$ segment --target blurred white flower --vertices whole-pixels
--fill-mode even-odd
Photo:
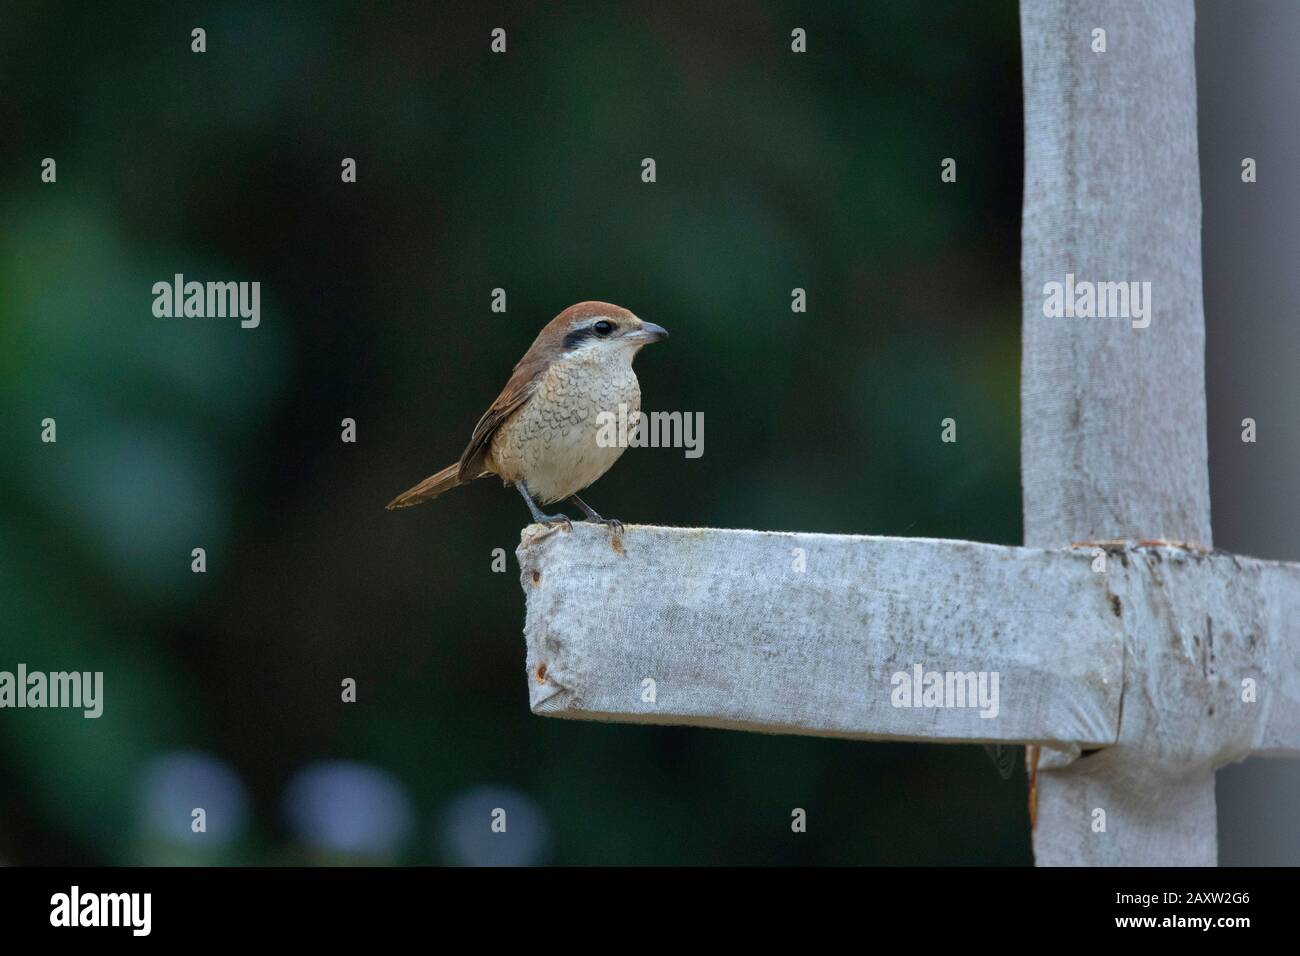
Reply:
[[[220,758],[197,751],[172,751],[153,758],[146,767],[142,777],[142,822],[147,833],[170,842],[193,844],[200,841],[209,848],[224,847],[242,835],[247,824],[249,803],[245,787],[235,770]],[[203,809],[206,832],[196,833],[193,828],[195,809]]]
[[[341,853],[384,856],[397,853],[409,839],[413,826],[413,809],[403,786],[391,773],[376,767],[351,761],[328,761],[312,764],[299,771],[289,783],[284,798],[284,811],[290,827],[301,842],[313,849]]]
[[[438,829],[441,845],[453,863],[475,866],[527,866],[542,863],[551,845],[551,830],[543,811],[527,794],[513,788],[498,786],[480,786],[463,791],[451,799],[439,812]]]

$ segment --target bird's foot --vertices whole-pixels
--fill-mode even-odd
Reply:
[[[608,519],[604,518],[579,497],[575,494],[570,496],[569,500],[578,506],[585,513],[587,523],[596,523],[603,524],[611,530],[616,535],[623,534],[624,526],[622,522],[616,519]]]
[[[562,514],[552,515],[547,515],[543,513],[523,482],[515,485],[527,505],[535,523],[552,530],[557,527],[562,527],[567,531],[572,531],[572,520],[567,516]]]
[[[586,523],[593,524],[603,524],[610,532],[610,544],[614,551],[620,555],[624,553],[622,542],[622,535],[624,531],[624,526],[622,522],[616,519],[608,519],[604,518],[579,497],[575,494],[570,496],[569,500],[580,508],[586,516]]]

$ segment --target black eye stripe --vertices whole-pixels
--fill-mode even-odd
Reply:
[[[569,332],[565,337],[563,341],[563,345],[565,349],[573,349],[587,339],[594,335],[591,326],[585,326]]]
[[[584,326],[573,330],[566,334],[563,343],[564,349],[573,349],[587,339],[593,337],[603,337],[609,335],[614,329],[614,324],[606,320],[600,320],[590,325]]]

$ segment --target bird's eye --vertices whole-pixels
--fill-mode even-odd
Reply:
[[[599,320],[592,327],[594,332],[599,336],[607,336],[614,330],[614,324],[606,320]]]

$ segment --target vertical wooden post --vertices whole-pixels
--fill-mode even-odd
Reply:
[[[1025,545],[1058,548],[1082,540],[1156,538],[1210,545],[1200,238],[1200,202],[1194,59],[1194,12],[1191,0],[1025,0],[1021,6],[1025,118],[1025,179],[1023,220],[1022,471]],[[1185,653],[1173,661],[1164,635],[1126,645],[1125,702],[1118,745],[1081,758],[1077,753],[1043,752],[1034,847],[1038,865],[1215,864],[1217,847],[1212,762],[1196,750],[1197,729],[1169,716],[1187,707],[1159,708],[1159,701],[1187,686],[1174,671],[1186,664],[1188,681],[1198,680]],[[1066,283],[1068,274],[1077,282],[1150,282],[1149,325],[1122,317],[1045,317],[1045,283]]]

